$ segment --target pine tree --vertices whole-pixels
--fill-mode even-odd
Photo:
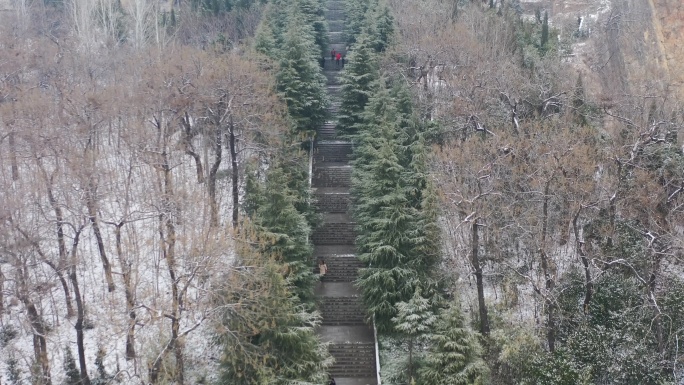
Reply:
[[[277,40],[270,22],[269,21],[268,16],[264,16],[264,18],[257,29],[255,36],[255,41],[254,46],[256,51],[269,57],[275,59],[278,53],[276,49],[277,45]],[[265,13],[268,15],[268,12]]]
[[[11,354],[5,361],[6,365],[7,377],[10,385],[23,385],[22,375],[21,371],[18,366],[18,360]]]
[[[374,317],[379,331],[389,331],[393,329],[392,319],[396,314],[396,303],[410,299],[420,278],[416,268],[418,261],[412,250],[416,240],[409,237],[416,224],[416,210],[411,206],[406,188],[406,170],[399,161],[400,146],[397,140],[398,114],[383,79],[375,83],[376,91],[364,113],[363,129],[359,135],[359,145],[355,153],[352,187],[355,197],[354,216],[358,224],[357,247],[360,253],[359,258],[370,267],[360,270],[358,282],[365,304]]]
[[[475,385],[484,384],[487,373],[487,366],[481,357],[482,351],[475,333],[468,329],[460,309],[453,305],[450,309],[446,309],[440,314],[434,333],[431,337],[432,345],[424,361],[424,366],[419,369],[419,383],[427,385]]]
[[[270,171],[263,191],[264,195],[263,202],[257,210],[254,222],[259,231],[259,236],[262,241],[259,249],[262,253],[282,262],[286,268],[285,277],[292,290],[304,304],[312,304],[314,295],[313,291],[314,285],[317,279],[313,272],[313,250],[308,241],[311,229],[305,216],[296,209],[295,205],[299,196],[287,187],[289,182],[287,175],[281,168],[276,168]]]
[[[365,20],[366,13],[369,8],[371,2],[364,0],[348,0],[344,2],[345,10],[345,29],[344,31],[345,39],[351,46],[357,42],[358,37],[361,33]]]
[[[326,77],[321,73],[317,51],[313,42],[313,31],[298,14],[292,12],[288,18],[288,24],[283,48],[281,54],[280,69],[277,75],[277,89],[287,104],[289,114],[294,123],[293,135],[301,140],[312,135],[318,126],[322,125],[327,115],[326,109],[328,104],[327,94],[325,89]]]
[[[357,42],[348,56],[349,64],[345,65],[345,70],[341,78],[341,101],[338,115],[339,119],[337,128],[345,135],[349,135],[353,136],[359,129],[358,125],[362,122],[361,116],[372,93],[373,89],[373,84],[378,78],[378,69],[377,60],[372,43],[368,35],[362,34]]]
[[[388,5],[384,2],[382,2],[374,13],[372,20],[373,24],[373,38],[375,50],[377,52],[384,52],[388,47],[394,34],[394,19]]]
[[[540,44],[542,51],[546,51],[547,45],[549,38],[549,32],[548,15],[548,11],[544,11],[544,17],[542,25],[541,36],[541,44]]]
[[[80,373],[78,369],[70,347],[66,346],[65,349],[65,358],[63,363],[63,367],[65,372],[66,377],[65,384],[68,385],[79,385],[81,382]]]
[[[313,27],[314,42],[317,48],[316,54],[317,57],[326,56],[329,43],[329,34],[327,20],[326,22],[324,11],[322,4],[319,0],[298,0],[298,9],[302,16],[304,23]]]
[[[100,346],[97,351],[95,361],[95,365],[97,369],[97,377],[90,382],[94,385],[105,385],[109,383],[112,378],[106,371],[104,364],[104,358],[106,354],[104,348]]]
[[[247,225],[242,233],[251,236],[242,240],[244,247],[240,252],[243,269],[238,269],[224,281],[227,286],[216,300],[224,311],[217,327],[217,341],[223,348],[224,353],[220,362],[219,384],[233,385],[270,384],[322,384],[327,378],[327,368],[333,363],[325,345],[318,340],[313,328],[320,323],[320,316],[307,310],[292,291],[292,287],[283,276],[284,266],[272,257],[261,253],[250,245],[264,243],[258,238],[259,230]]]
[[[408,340],[408,380],[410,384],[414,381],[414,361],[413,357],[415,344],[428,335],[436,321],[436,317],[434,313],[429,299],[422,296],[420,287],[417,287],[413,296],[408,302],[401,302],[397,303],[397,316],[391,320],[395,323],[395,329]]]

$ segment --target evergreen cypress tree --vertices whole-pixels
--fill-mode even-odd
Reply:
[[[408,382],[413,384],[414,378],[414,361],[413,357],[415,344],[425,337],[430,333],[437,318],[434,313],[429,299],[422,296],[420,287],[417,287],[414,294],[408,302],[399,302],[397,305],[397,316],[391,320],[395,323],[395,329],[408,340]]]
[[[21,371],[18,366],[18,360],[11,354],[5,361],[6,365],[7,377],[10,385],[23,385],[22,375]]]
[[[259,230],[251,227],[247,224],[242,234],[251,234],[251,238],[243,239],[245,247],[240,252],[242,264],[247,268],[237,270],[224,281],[227,285],[225,292],[217,298],[218,303],[227,305],[218,325],[217,341],[223,348],[224,353],[220,362],[219,384],[234,385],[269,384],[323,384],[327,379],[327,368],[333,363],[325,345],[318,340],[313,328],[320,322],[320,316],[307,310],[292,291],[292,287],[283,276],[284,266],[270,256],[260,253],[249,244],[262,244],[269,241],[259,238]]]
[[[279,167],[270,171],[263,191],[264,195],[263,202],[256,211],[255,224],[259,228],[260,237],[263,241],[260,247],[261,253],[271,256],[286,266],[285,276],[294,293],[304,304],[312,304],[314,295],[313,291],[314,285],[317,279],[313,272],[312,248],[308,241],[311,229],[305,216],[296,209],[295,205],[298,199],[298,194],[288,188],[289,181],[286,173]]]
[[[326,56],[329,43],[329,34],[327,20],[326,22],[324,11],[322,4],[319,0],[297,0],[299,11],[303,17],[305,23],[313,27],[314,41],[317,48],[316,53],[317,57]]]
[[[455,305],[449,309],[445,309],[440,315],[437,323],[435,332],[431,337],[433,345],[429,350],[424,362],[424,366],[419,369],[420,384],[428,385],[477,385],[484,384],[487,371],[487,366],[481,357],[482,351],[475,333],[468,329],[460,311]]]
[[[277,75],[277,88],[287,105],[289,114],[295,125],[293,134],[301,140],[312,135],[316,128],[325,121],[328,102],[327,94],[325,88],[326,79],[321,72],[318,62],[318,52],[313,43],[313,32],[310,26],[305,25],[303,20],[296,12],[290,12],[284,43],[281,53],[280,69]]]
[[[372,20],[370,20],[373,24],[373,39],[376,52],[383,52],[388,48],[394,33],[394,20],[389,7],[385,2],[382,2],[375,11]]]
[[[548,11],[544,11],[544,17],[542,25],[541,36],[541,44],[540,44],[542,51],[545,51],[549,38],[549,32],[548,15]]]
[[[362,34],[351,52],[348,56],[349,63],[347,64],[341,78],[341,101],[338,115],[339,119],[337,128],[341,131],[343,135],[354,135],[358,130],[358,126],[362,121],[361,117],[368,100],[372,93],[373,89],[373,84],[378,78],[378,69],[377,60],[370,37],[366,34]]]
[[[396,135],[398,127],[398,114],[383,80],[376,83],[376,94],[371,100],[364,115],[363,131],[359,135],[359,146],[355,153],[352,187],[356,197],[354,213],[358,226],[357,247],[360,253],[359,258],[370,267],[360,270],[358,282],[365,303],[371,314],[374,314],[378,331],[389,331],[393,329],[392,319],[396,314],[396,303],[408,300],[413,294],[419,278],[416,269],[416,261],[412,250],[415,240],[410,238],[410,232],[415,226],[416,214],[407,197],[405,178],[405,169],[401,164],[397,155],[400,151]]]
[[[258,27],[255,36],[255,41],[254,46],[256,51],[269,57],[273,59],[277,58],[277,53],[276,49],[277,43],[271,23],[269,21],[268,16],[264,16],[264,18]],[[268,12],[265,13],[268,15]]]
[[[65,349],[65,358],[63,363],[63,367],[65,372],[66,377],[65,382],[66,385],[79,385],[81,382],[80,373],[78,369],[70,347],[66,346]]]
[[[369,8],[371,2],[364,0],[348,0],[344,2],[345,6],[345,28],[344,32],[345,38],[348,44],[352,45],[357,42],[357,39],[361,32],[364,25],[366,13]]]
[[[112,378],[106,371],[104,364],[104,359],[106,352],[102,347],[98,347],[95,360],[95,364],[97,369],[97,377],[90,382],[94,385],[105,385],[109,383]]]

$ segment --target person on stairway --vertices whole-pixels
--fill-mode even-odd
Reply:
[[[341,64],[342,68],[344,67],[345,63],[345,58],[343,55],[341,59]]]
[[[329,385],[336,385],[336,382],[334,378],[332,376],[330,379]]]
[[[325,56],[323,56],[319,59],[320,66],[324,69],[325,67]]]
[[[321,259],[318,264],[320,277],[323,278],[327,272],[328,268],[324,260]]]
[[[331,62],[335,60],[336,56],[336,52],[335,49],[332,49],[330,53],[331,55]]]
[[[337,53],[336,56],[336,67],[339,67],[342,56],[341,53]]]

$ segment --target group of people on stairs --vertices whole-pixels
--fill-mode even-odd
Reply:
[[[340,52],[337,52],[334,48],[330,53],[330,60],[331,62],[335,62],[335,66],[338,68],[343,68],[345,64],[345,59],[344,55]],[[321,57],[320,61],[319,61],[322,68],[325,68],[326,57]]]

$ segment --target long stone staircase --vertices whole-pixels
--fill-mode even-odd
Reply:
[[[356,258],[354,244],[355,240],[354,223],[350,215],[350,199],[351,167],[349,163],[352,151],[352,144],[337,137],[336,128],[336,117],[339,107],[340,84],[338,76],[344,69],[327,55],[323,72],[328,80],[327,87],[332,102],[329,111],[331,120],[319,127],[314,147],[312,185],[316,189],[317,207],[323,219],[322,223],[312,234],[316,260],[324,260],[329,270],[315,289],[324,321],[318,331],[322,339],[330,343],[329,349],[336,361],[330,371],[337,385],[377,385],[376,372],[376,355],[373,330],[366,321],[366,316],[358,290],[353,284],[359,268],[364,265]],[[330,32],[330,49],[346,55],[343,33],[344,17],[343,0],[328,0],[326,15]],[[318,273],[317,265],[313,270]]]

